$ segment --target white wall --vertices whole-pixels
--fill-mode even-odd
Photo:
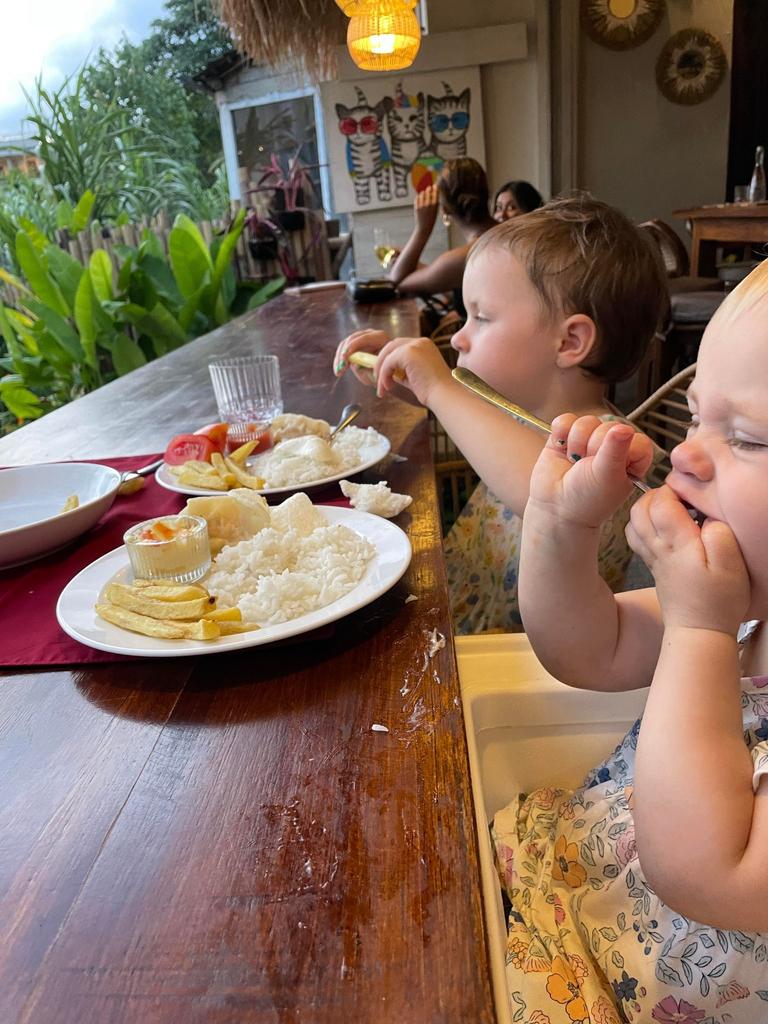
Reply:
[[[672,210],[723,201],[726,177],[730,91],[730,73],[712,98],[691,107],[672,103],[662,96],[655,83],[656,59],[667,39],[681,28],[694,27],[708,30],[722,43],[730,64],[732,40],[732,0],[668,0],[665,18],[650,40],[635,49],[615,52],[595,43],[582,32],[579,41],[578,183],[602,199],[620,208],[636,221],[657,217],[668,222],[688,241],[683,222],[674,218]]]
[[[527,59],[481,66],[487,171],[492,191],[507,179],[527,179],[548,197],[550,184],[549,135],[550,131],[549,108],[548,3],[544,0],[428,0],[430,33],[524,21],[527,27],[528,51]]]

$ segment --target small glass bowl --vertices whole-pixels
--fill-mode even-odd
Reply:
[[[211,560],[207,521],[199,515],[181,514],[156,517],[136,524],[127,531],[123,538],[129,556],[134,578],[168,580],[180,583],[192,583],[201,579],[210,570]],[[166,539],[151,535],[152,529],[158,527],[156,534],[170,531],[171,535]]]

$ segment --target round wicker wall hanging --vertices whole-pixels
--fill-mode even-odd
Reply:
[[[690,28],[675,33],[665,44],[658,58],[656,66],[656,79],[659,90],[670,101],[678,104],[691,105],[696,104],[710,97],[717,89],[725,76],[727,61],[722,45],[715,37],[705,30]]]
[[[629,49],[640,45],[649,39],[660,23],[665,12],[666,4],[665,0],[581,0],[580,15],[581,25],[590,38],[599,44],[612,49],[619,50]]]

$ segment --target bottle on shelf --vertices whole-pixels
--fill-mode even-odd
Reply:
[[[749,201],[753,203],[766,200],[766,176],[764,166],[764,146],[758,145],[755,152],[755,162],[752,176],[749,188]]]

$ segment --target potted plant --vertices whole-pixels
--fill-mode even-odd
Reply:
[[[260,168],[261,174],[254,192],[271,192],[270,203],[273,217],[285,231],[300,231],[305,225],[306,200],[315,197],[315,189],[309,171],[320,165],[305,165],[299,158],[298,149],[288,161],[287,170],[283,168],[276,153],[271,153],[268,165]]]

